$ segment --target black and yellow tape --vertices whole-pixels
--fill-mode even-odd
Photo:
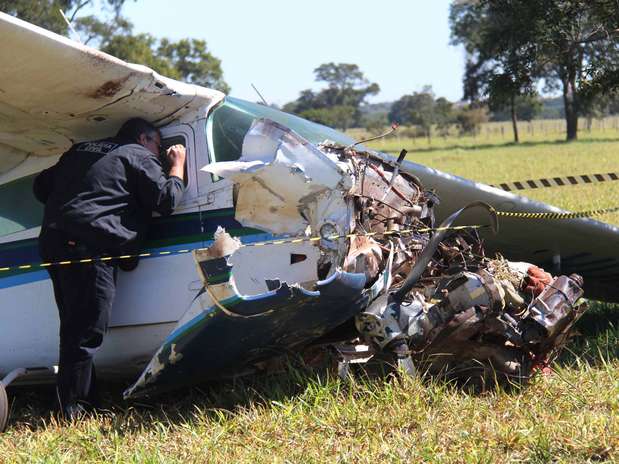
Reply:
[[[544,219],[555,220],[572,219],[589,218],[614,213],[619,211],[619,207],[601,209],[576,212],[562,212],[558,213],[550,212],[517,212],[495,211],[498,217],[505,217],[529,219]]]
[[[414,232],[419,233],[436,232],[446,230],[472,230],[486,228],[486,225],[465,225],[461,226],[457,226],[438,228],[423,228],[415,229],[393,230],[382,232],[371,232],[363,234],[354,234],[334,235],[323,237],[297,237],[242,244],[243,247],[255,247],[288,244],[296,244],[306,242],[315,242],[324,239],[331,241],[344,238],[353,238],[359,236],[363,236],[370,237],[375,236],[406,235]],[[199,248],[159,251],[153,252],[145,252],[137,254],[128,254],[116,256],[109,256],[85,258],[77,260],[67,260],[55,262],[49,262],[0,267],[0,273],[9,271],[24,270],[41,269],[53,266],[59,266],[81,264],[86,264],[96,262],[104,262],[140,258],[147,258],[191,253],[193,251],[204,251],[208,248],[203,247]]]
[[[310,237],[297,237],[242,244],[243,247],[257,247],[320,241],[324,239],[331,241],[346,238],[353,238],[359,236],[371,237],[376,236],[405,235],[414,232],[418,233],[437,232],[448,230],[456,231],[461,230],[473,230],[487,228],[489,225],[465,225],[439,228],[426,228],[395,230],[380,232],[370,232],[363,234],[351,234]],[[82,264],[139,258],[146,258],[190,253],[194,251],[204,251],[208,249],[203,247],[190,249],[170,250],[113,256],[94,257],[75,260],[68,260],[56,262],[49,262],[0,267],[0,273],[4,272],[22,270],[42,269],[52,266]],[[576,212],[565,212],[561,213],[547,212],[520,212],[494,211],[498,217],[507,217],[511,218],[560,220],[586,218],[619,212],[619,207],[609,208]]]
[[[611,172],[611,173],[570,176],[534,179],[496,184],[491,186],[507,191],[518,191],[522,190],[569,186],[587,184],[616,181],[619,180],[619,173]]]

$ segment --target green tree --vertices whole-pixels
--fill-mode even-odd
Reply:
[[[298,99],[285,105],[283,110],[297,114],[308,119],[345,130],[353,125],[360,125],[362,117],[360,107],[368,96],[377,94],[380,89],[378,84],[369,82],[357,65],[346,63],[331,63],[319,65],[314,71],[316,81],[326,83],[327,87],[317,92],[308,89],[301,92]]]
[[[434,95],[429,91],[425,90],[418,93],[414,93],[412,96],[412,104],[410,108],[410,117],[412,123],[421,127],[426,134],[428,141],[431,141],[431,130],[435,120],[435,106]]]
[[[172,42],[165,38],[160,40],[148,34],[129,35],[119,34],[115,34],[102,40],[101,50],[126,61],[143,64],[166,76],[194,84],[216,89],[226,93],[230,90],[223,78],[223,72],[221,68],[221,61],[209,52],[205,41],[193,39],[183,39],[177,42]]]
[[[503,75],[503,81],[496,83],[496,90],[504,96],[510,94],[510,86],[505,76],[511,80],[511,94],[524,94],[536,79],[543,78],[548,90],[560,89],[563,96],[568,141],[577,139],[578,117],[595,96],[619,88],[619,46],[617,40],[619,25],[619,9],[615,0],[457,0],[452,3],[451,18],[452,37],[456,43],[463,43],[469,55],[467,73],[473,77],[464,83],[465,93],[478,88],[476,77],[489,84],[493,77]]]
[[[591,131],[593,119],[601,119],[608,115],[612,114],[618,100],[618,92],[614,92],[612,93],[596,94],[594,97],[586,99],[582,107],[581,112],[582,116],[584,116],[586,120],[586,130]]]
[[[184,39],[174,42],[167,39],[159,39],[149,34],[133,34],[133,25],[121,15],[124,0],[0,0],[0,9],[28,21],[64,35],[69,35],[68,27],[60,12],[60,8],[66,14],[84,43],[129,62],[146,65],[163,75],[190,83],[217,89],[229,93],[229,88],[224,79],[220,60],[210,53],[204,40]],[[87,6],[95,7],[100,11],[100,15],[77,16]]]
[[[223,74],[221,70],[221,61],[212,55],[208,50],[205,40],[189,39],[182,39],[176,42],[171,42],[167,39],[162,39],[158,48],[158,55],[167,59],[178,73],[179,78],[188,82],[199,85],[218,89],[229,93],[229,88],[223,79]]]
[[[453,121],[452,104],[444,98],[435,99],[431,86],[427,86],[420,92],[416,92],[411,95],[405,95],[395,102],[393,104],[389,115],[389,119],[405,125],[418,125],[423,131],[430,142],[432,128],[435,123],[443,135]]]
[[[449,135],[449,131],[451,127],[455,121],[455,117],[453,109],[453,104],[443,97],[441,97],[435,100],[435,122],[439,133],[442,137],[446,137]]]
[[[534,93],[535,78],[529,71],[527,61],[521,58],[528,52],[514,47],[518,37],[514,37],[509,34],[519,34],[524,27],[523,18],[510,18],[505,14],[508,10],[497,9],[493,14],[488,13],[491,8],[487,5],[491,1],[454,1],[450,10],[450,22],[452,33],[452,43],[464,45],[467,56],[464,79],[464,99],[474,102],[486,97],[491,110],[508,109],[512,123],[515,143],[519,142],[516,105],[518,100]],[[519,27],[506,28],[505,22],[518,23]]]
[[[404,95],[401,97],[392,104],[391,109],[388,115],[389,120],[396,122],[402,125],[412,125],[413,123],[412,112],[415,102],[413,95]]]
[[[309,120],[332,127],[336,127],[345,130],[352,126],[355,120],[355,108],[351,106],[339,105],[334,106],[309,109],[301,113],[301,116]]]
[[[488,109],[486,106],[477,104],[470,104],[469,106],[461,109],[456,115],[456,120],[462,134],[475,135],[479,134],[481,125],[489,120],[488,113]]]
[[[619,114],[619,92],[615,92],[611,98],[610,98],[608,106],[608,113],[612,115],[616,115]]]
[[[22,0],[18,1],[10,0],[0,0],[0,11],[1,11],[60,34],[66,34],[68,28],[66,23],[59,13],[59,10],[68,11],[73,8],[76,1],[72,0]]]
[[[0,0],[0,11],[1,11],[62,35],[67,35],[68,31],[68,25],[60,13],[61,9],[67,15],[70,21],[76,18],[77,14],[87,6],[95,6],[102,11],[108,13],[118,16],[126,0]]]
[[[363,119],[363,125],[368,133],[369,133],[373,136],[379,135],[385,131],[386,126],[388,126],[387,113],[376,113],[369,115],[365,115]]]
[[[358,109],[368,96],[377,94],[380,90],[378,84],[369,82],[356,64],[330,62],[319,66],[314,71],[316,81],[326,83],[329,87],[318,94],[318,99],[324,99],[322,103],[326,106],[330,106],[341,105],[354,107]]]
[[[537,92],[529,95],[524,95],[516,97],[515,102],[515,109],[517,120],[530,121],[542,115],[543,103]],[[494,121],[506,121],[511,119],[511,107],[503,105],[496,106],[490,105],[490,109],[492,113],[491,118]]]
[[[529,121],[529,122],[536,118],[541,113],[543,105],[541,99],[537,93],[533,93],[531,94],[522,96],[516,99],[515,106],[516,113],[519,120]]]

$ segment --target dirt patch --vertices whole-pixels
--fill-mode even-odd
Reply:
[[[125,82],[129,79],[130,75],[128,75],[125,77],[120,79],[107,81],[90,94],[89,96],[96,99],[107,98],[113,97],[122,89]]]

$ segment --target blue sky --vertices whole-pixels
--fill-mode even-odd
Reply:
[[[134,23],[136,31],[174,39],[192,37],[206,40],[211,52],[222,60],[225,79],[232,88],[232,95],[252,101],[258,99],[250,84],[257,87],[269,102],[282,104],[296,98],[302,89],[321,87],[313,79],[313,68],[330,61],[356,63],[370,80],[380,85],[381,93],[369,100],[375,102],[395,100],[404,94],[419,90],[425,85],[432,85],[435,94],[459,101],[462,94],[461,82],[464,66],[464,53],[460,48],[449,45],[448,0],[392,0],[388,1],[352,0],[271,0],[247,1],[177,0],[173,2],[161,0],[128,0],[123,13]]]

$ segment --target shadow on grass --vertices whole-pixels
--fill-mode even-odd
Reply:
[[[410,146],[406,148],[409,154],[420,153],[428,153],[460,150],[465,151],[477,151],[481,150],[511,147],[525,147],[548,146],[599,143],[614,143],[619,142],[619,138],[604,138],[586,139],[587,138],[569,142],[562,140],[546,140],[521,142],[517,144],[513,142],[499,143],[484,143],[468,145],[455,144],[455,145],[416,148]],[[391,150],[383,152],[391,154],[399,154],[399,150]]]
[[[200,417],[218,422],[241,409],[251,407],[270,406],[274,403],[282,403],[305,392],[310,384],[323,385],[330,384],[335,386],[333,371],[325,368],[311,369],[297,359],[292,360],[284,372],[273,374],[259,374],[205,383],[192,387],[186,387],[150,398],[127,401],[122,400],[122,393],[129,384],[113,382],[99,382],[101,397],[101,426],[108,430],[122,435],[140,430],[150,430],[165,425],[186,423],[191,420],[199,413]],[[71,423],[62,420],[58,417],[55,385],[38,385],[25,387],[10,387],[8,391],[11,408],[9,428],[34,431],[44,430],[51,425],[58,423],[71,428]],[[106,416],[112,423],[104,426]]]
[[[612,304],[601,302],[590,302],[590,307],[579,320],[575,327],[575,333],[568,345],[558,358],[557,363],[564,366],[570,366],[584,362],[593,366],[601,366],[619,359],[619,304]]]
[[[270,407],[274,404],[285,403],[292,398],[303,396],[308,389],[319,388],[328,394],[335,393],[335,389],[346,388],[334,381],[335,376],[334,369],[323,367],[317,369],[309,367],[297,358],[291,358],[283,373],[247,376],[236,379],[202,384],[198,387],[184,388],[146,400],[124,402],[120,396],[127,384],[101,383],[104,410],[100,427],[105,434],[111,432],[122,435],[143,430],[151,430],[172,424],[181,424],[196,421],[223,422],[240,410],[258,407]],[[579,368],[584,363],[590,366],[602,366],[619,359],[619,306],[593,302],[591,308],[577,323],[576,334],[556,362],[562,366]],[[34,431],[45,429],[57,419],[54,411],[56,403],[55,388],[49,384],[44,386],[10,388],[9,393],[11,404],[11,428]],[[380,372],[371,377],[357,377],[369,389],[374,382],[378,389],[388,373]],[[473,394],[471,390],[455,386],[452,382],[445,381],[445,387],[461,390],[465,394]],[[431,376],[424,376],[424,383],[442,382]]]
[[[384,388],[386,382],[395,375],[392,367],[383,365],[374,366],[367,371],[355,371],[352,383],[340,382],[336,372],[334,358],[330,355],[321,361],[321,367],[310,367],[298,356],[289,357],[283,371],[277,373],[248,375],[238,378],[206,383],[193,387],[183,388],[151,398],[127,402],[122,400],[121,395],[127,384],[101,382],[102,410],[98,426],[103,434],[113,433],[121,436],[144,431],[156,431],[166,426],[199,422],[211,424],[223,424],[241,411],[259,408],[276,408],[294,398],[305,402],[309,394],[310,403],[323,395],[331,398],[343,391],[360,391],[367,392]],[[9,397],[12,404],[9,428],[19,431],[40,432],[56,424],[69,429],[73,424],[59,419],[55,407],[55,388],[51,385],[12,388]],[[445,382],[445,388],[451,387]]]

